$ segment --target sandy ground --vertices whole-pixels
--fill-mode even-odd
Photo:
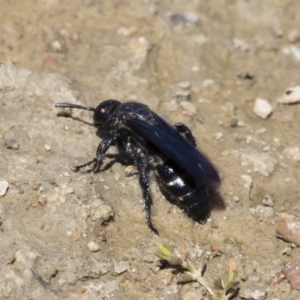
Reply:
[[[1,0],[0,19],[0,116],[0,179],[2,187],[7,183],[9,188],[0,200],[0,299],[208,299],[208,290],[196,282],[178,284],[179,273],[170,268],[159,268],[156,244],[160,242],[170,245],[199,268],[202,258],[209,258],[204,278],[213,291],[220,292],[220,278],[230,262],[237,266],[239,287],[234,299],[300,299],[300,295],[280,273],[287,262],[298,263],[300,252],[296,246],[277,238],[276,227],[282,212],[297,216],[300,210],[299,128],[300,106],[278,104],[278,100],[286,89],[299,84],[300,48],[300,1],[260,0],[166,1],[117,1],[75,0],[11,1]],[[117,163],[97,174],[73,173],[70,167],[91,160],[99,142],[95,128],[79,120],[92,121],[91,112],[73,110],[73,118],[58,117],[55,102],[67,102],[93,106],[110,97],[121,101],[135,100],[146,104],[172,124],[180,121],[190,126],[201,149],[217,167],[222,177],[222,184],[219,191],[226,205],[225,209],[213,210],[211,218],[205,225],[195,224],[177,208],[168,203],[161,194],[152,174],[152,189],[154,200],[153,219],[161,235],[154,236],[147,227],[143,209],[143,200],[137,177],[125,177],[125,166]],[[267,119],[261,119],[252,112],[256,98],[268,99],[273,111]],[[91,241],[98,251],[91,251]],[[111,161],[106,157],[104,165]]]

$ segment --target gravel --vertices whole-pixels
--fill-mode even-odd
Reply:
[[[208,297],[206,289],[197,283],[177,284],[181,274],[159,266],[159,259],[155,256],[157,243],[168,244],[198,267],[202,264],[203,254],[210,254],[204,278],[212,289],[222,293],[219,283],[230,258],[237,264],[240,289],[236,298],[261,299],[299,299],[299,292],[288,275],[283,280],[282,269],[291,264],[297,265],[300,252],[296,235],[290,231],[291,223],[299,221],[299,111],[298,98],[299,71],[296,64],[299,59],[298,30],[292,12],[300,11],[300,1],[288,1],[232,1],[221,8],[218,2],[131,1],[125,2],[83,0],[70,4],[64,1],[45,0],[33,3],[5,1],[1,7],[0,122],[0,168],[2,185],[0,203],[0,298],[15,299],[196,299]],[[149,174],[153,199],[152,218],[161,235],[155,237],[146,226],[143,198],[136,171],[115,161],[113,149],[104,160],[99,173],[72,172],[72,167],[89,161],[95,154],[100,138],[92,124],[92,112],[77,110],[60,110],[53,107],[56,102],[67,102],[95,107],[105,99],[131,100],[143,102],[171,124],[182,122],[192,130],[200,150],[219,170],[222,181],[220,188],[211,200],[216,205],[208,221],[203,225],[195,223],[162,196],[156,182],[154,171]],[[268,99],[268,109],[264,119],[252,113],[256,98]],[[97,250],[93,252],[87,246],[91,241]],[[281,223],[286,232],[276,229]]]

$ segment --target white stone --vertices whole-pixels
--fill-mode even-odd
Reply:
[[[101,223],[102,223],[109,220],[110,218],[114,216],[114,213],[111,207],[106,205],[102,205],[96,209],[93,210],[93,215],[95,219],[100,219]]]
[[[294,58],[298,61],[300,61],[300,49],[297,47],[293,45],[291,46],[287,46],[282,48],[282,52],[287,55],[291,55],[295,57]]]
[[[114,269],[115,273],[119,274],[123,273],[128,270],[129,266],[129,262],[127,261],[122,261],[114,264]]]
[[[62,46],[60,42],[56,40],[52,42],[51,45],[52,49],[57,52],[63,51],[62,50]]]
[[[223,139],[224,137],[223,133],[219,132],[214,134],[215,139],[219,141]]]
[[[283,95],[282,98],[278,99],[278,102],[281,103],[286,104],[290,104],[300,102],[300,86],[294,86],[296,87],[291,87],[286,90]]]
[[[91,252],[96,252],[100,250],[100,245],[93,241],[90,241],[87,245],[87,246]]]
[[[50,151],[51,149],[51,148],[48,144],[44,144],[46,145],[44,146],[46,151]]]
[[[9,185],[7,181],[5,180],[0,180],[0,197],[3,197],[6,193],[8,189]]]
[[[253,112],[259,117],[263,119],[266,119],[272,112],[272,108],[268,100],[263,99],[259,98],[257,98],[254,105]]]
[[[245,182],[244,186],[247,190],[248,189],[252,186],[253,180],[249,175],[241,175],[242,180]]]

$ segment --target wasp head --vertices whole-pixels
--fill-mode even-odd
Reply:
[[[116,100],[113,100],[109,99],[111,100],[106,100],[101,103],[95,108],[94,113],[93,120],[94,118],[94,124],[97,126],[102,126],[106,121],[110,115],[113,111],[115,109],[120,105],[120,102]]]

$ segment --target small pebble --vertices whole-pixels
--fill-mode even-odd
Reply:
[[[32,185],[32,189],[34,190],[38,190],[40,186],[40,184],[35,184],[37,183],[33,184]]]
[[[258,217],[259,221],[265,221],[269,218],[273,216],[274,214],[273,208],[260,205],[258,205],[258,206],[254,208],[250,208],[250,212],[254,215]]]
[[[115,263],[114,266],[114,271],[116,274],[120,274],[123,273],[128,270],[129,266],[129,262],[127,261],[120,261],[122,262]]]
[[[171,283],[173,276],[171,269],[162,269],[159,274],[160,280],[159,280],[157,285],[156,288],[162,290],[163,288]]]
[[[233,128],[238,126],[238,120],[236,118],[232,118],[230,122],[230,127],[232,127]]]
[[[242,288],[241,288],[239,295],[242,299],[246,299],[259,300],[266,299],[267,293],[264,289],[266,288],[262,285],[263,284],[250,282],[247,281],[245,285],[247,285]]]
[[[62,46],[60,42],[56,40],[51,43],[51,48],[56,52],[61,52],[62,50]]]
[[[250,50],[251,48],[251,46],[243,40],[242,39],[234,38],[233,40],[233,44],[235,48],[245,52]]]
[[[191,87],[191,83],[188,81],[183,81],[179,83],[180,88],[185,89],[189,89]]]
[[[192,116],[196,114],[197,113],[197,109],[196,109],[195,105],[188,101],[182,101],[181,100],[180,105],[184,110],[181,112],[185,115]]]
[[[214,84],[214,80],[212,79],[205,79],[205,80],[201,82],[201,86],[205,88],[207,88],[213,85]]]
[[[193,12],[185,12],[182,14],[187,22],[193,23],[197,23],[199,19],[198,15]]]
[[[274,158],[270,155],[264,152],[260,153],[256,151],[247,151],[241,155],[241,165],[244,166],[249,167],[247,166],[253,165],[253,170],[254,172],[258,172],[265,176],[267,176],[271,175],[273,171],[274,171],[277,164],[277,162],[275,158]]]
[[[56,68],[58,65],[58,61],[57,59],[50,56],[46,56],[44,60],[42,65],[44,66],[42,67]]]
[[[293,86],[295,87],[291,87],[286,90],[283,95],[282,98],[278,99],[278,102],[284,104],[289,104],[296,103],[300,102],[300,86]]]
[[[252,140],[253,142],[253,137],[251,136],[246,136],[246,143],[249,144]]]
[[[50,151],[51,149],[51,148],[48,144],[44,144],[46,145],[44,146],[46,151]]]
[[[83,256],[84,254],[84,252],[82,251],[77,251],[75,255],[78,259],[79,258]]]
[[[117,173],[114,175],[114,179],[117,181],[119,181],[120,177],[120,174]]]
[[[224,156],[229,156],[231,154],[231,150],[225,150],[221,152],[221,155]]]
[[[284,154],[289,158],[291,158],[297,161],[300,161],[300,149],[297,147],[290,147],[286,148],[283,152],[283,154]]]
[[[256,130],[256,134],[262,134],[267,132],[267,129],[265,127],[261,127],[263,128],[258,128],[260,129]]]
[[[292,252],[292,251],[291,247],[287,247],[283,249],[281,253],[283,255],[290,256]]]
[[[214,134],[215,139],[219,141],[223,139],[224,136],[223,133],[219,132]]]
[[[94,227],[93,230],[93,235],[98,238],[102,241],[106,241],[106,233],[104,228],[106,228],[101,225],[101,224],[97,222]]]
[[[64,38],[68,39],[70,36],[70,34],[66,28],[63,28],[59,30],[59,34]]]
[[[293,156],[293,158],[294,160],[299,161],[300,161],[300,152],[298,153]]]
[[[73,42],[77,42],[79,40],[79,36],[78,33],[74,32],[76,33],[72,33],[71,35],[71,39]]]
[[[61,184],[60,187],[62,191],[63,195],[71,194],[74,193],[74,189],[70,186],[65,184]]]
[[[263,99],[259,98],[257,98],[254,105],[253,112],[259,117],[263,119],[265,119],[269,117],[269,116],[272,112],[273,111],[271,106],[268,101],[268,100]]]
[[[171,26],[176,26],[182,23],[197,23],[199,19],[198,15],[197,15],[193,12],[182,12],[178,13],[174,12],[167,12],[165,15],[165,17],[169,22]]]
[[[283,53],[287,55],[291,55],[298,61],[300,61],[300,48],[296,47],[298,46],[293,45],[291,46],[283,47],[282,50]]]
[[[8,149],[12,149],[15,150],[19,149],[19,145],[17,141],[18,140],[13,139],[9,139],[5,141],[5,145]]]
[[[114,215],[114,213],[111,207],[107,205],[102,205],[96,209],[93,210],[93,214],[94,218],[99,219],[101,223],[109,221],[109,219],[113,217]]]
[[[72,236],[75,241],[79,240],[81,238],[82,234],[83,233],[79,230],[74,230],[76,231],[72,232]]]
[[[142,36],[138,38],[138,42],[142,45],[144,46],[148,46],[149,43],[147,39],[145,38],[147,37]]]
[[[211,100],[204,98],[199,98],[198,101],[200,103],[211,103]]]
[[[232,198],[235,202],[239,202],[239,197],[237,196],[233,196]]]
[[[36,199],[31,201],[31,206],[33,207],[37,207],[39,205],[39,201]]]
[[[125,36],[129,36],[137,31],[137,28],[135,27],[129,27],[131,28],[125,27],[120,27],[117,31],[118,34],[121,35]]]
[[[91,252],[96,252],[100,250],[100,245],[93,241],[90,241],[87,245],[87,246]]]
[[[145,293],[147,293],[149,290],[146,286],[142,285],[140,286],[139,287],[139,291]]]
[[[203,118],[198,116],[197,119],[198,122],[202,124],[204,124],[204,119]]]
[[[244,185],[245,188],[248,189],[252,186],[253,182],[253,179],[248,175],[241,175],[242,180],[245,182]]]
[[[275,36],[279,38],[283,37],[284,33],[283,29],[279,27],[275,27],[274,29],[273,27],[273,32]]]
[[[284,275],[291,285],[292,289],[296,289],[300,290],[300,264],[298,263],[293,263],[289,262],[283,267],[281,271]]]
[[[191,99],[190,92],[186,91],[178,91],[176,94],[176,99],[178,102],[183,101],[191,101]]]
[[[264,206],[266,206],[273,207],[274,205],[274,200],[270,195],[266,194],[263,199],[262,202]]]
[[[288,41],[291,43],[296,43],[300,41],[300,31],[298,30],[291,30],[293,31],[289,32],[288,37]]]
[[[282,213],[280,216],[280,220],[277,226],[276,231],[277,235],[284,240],[295,244],[300,247],[300,218],[295,216],[286,214],[287,213]]]
[[[9,185],[7,181],[2,179],[1,181],[0,179],[0,197],[2,197],[6,195]]]

